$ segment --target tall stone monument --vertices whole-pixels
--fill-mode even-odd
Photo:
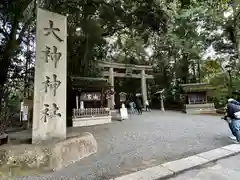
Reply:
[[[38,8],[37,15],[36,45],[35,79],[34,84],[34,98],[33,121],[32,139],[32,143],[38,143],[45,140],[60,139],[66,139],[66,102],[67,70],[67,18],[64,16]]]

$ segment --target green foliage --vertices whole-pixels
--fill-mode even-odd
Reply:
[[[210,97],[213,97],[215,104],[219,105],[220,107],[221,105],[223,106],[225,105],[227,101],[226,101],[228,97],[228,87],[227,85],[228,79],[226,79],[226,74],[222,73],[219,73],[212,77],[210,81],[210,85],[213,86],[214,90],[209,92],[208,91]]]
[[[213,95],[218,99],[225,95],[227,81],[223,74],[222,64],[217,60],[213,60],[203,61],[202,55],[211,44],[218,54],[222,54],[231,53],[236,58],[236,46],[229,35],[232,34],[236,40],[234,19],[228,19],[223,17],[223,12],[229,9],[227,0],[210,1],[196,0],[141,0],[137,1],[129,0],[89,0],[85,1],[61,0],[39,0],[40,7],[68,16],[68,74],[78,76],[87,76],[98,77],[101,70],[96,65],[96,60],[103,60],[134,64],[149,64],[154,65],[155,87],[166,89],[166,96],[170,98],[173,97],[180,99],[180,92],[178,86],[181,83],[193,83],[205,81],[209,82],[222,90]],[[1,90],[13,81],[19,81],[18,85],[22,86],[24,76],[27,72],[21,64],[26,62],[18,56],[27,54],[25,50],[28,38],[33,43],[35,39],[35,13],[28,19],[24,11],[32,0],[1,0],[0,7],[0,99],[7,95]],[[30,54],[30,62],[34,63],[34,49]],[[238,88],[237,73],[232,76],[237,80],[232,83]],[[218,30],[226,28],[228,33],[218,33]],[[237,71],[237,61],[231,63]],[[131,85],[131,81],[125,82],[126,86]],[[151,48],[151,52],[145,50]]]
[[[228,37],[226,33],[222,33],[218,30],[224,30],[226,24],[229,19],[224,17],[224,11],[229,10],[228,1],[187,1],[183,0],[175,11],[176,15],[171,20],[168,26],[169,26],[167,35],[159,38],[154,37],[155,43],[155,51],[157,51],[154,58],[156,63],[158,64],[156,70],[156,83],[161,85],[162,87],[167,88],[169,92],[167,96],[171,97],[172,87],[175,82],[184,83],[209,82],[215,87],[214,93],[210,93],[216,102],[223,101],[227,98],[228,92],[228,83],[229,81],[222,65],[222,60],[210,60],[204,61],[201,56],[202,54],[206,52],[207,48],[211,45],[218,54],[234,53],[234,47],[232,43],[228,41]],[[234,68],[234,62],[231,62]]]
[[[222,68],[220,64],[217,60],[206,60],[202,63],[201,72],[203,78],[204,78],[203,80],[207,82],[212,78],[218,74],[220,73],[221,75],[222,69]]]

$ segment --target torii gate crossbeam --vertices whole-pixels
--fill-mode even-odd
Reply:
[[[126,77],[137,78],[141,78],[141,85],[142,95],[144,103],[144,109],[145,107],[145,103],[147,100],[147,88],[146,79],[154,79],[153,75],[146,74],[145,70],[146,71],[153,71],[153,70],[152,66],[140,65],[125,64],[109,62],[99,61],[98,62],[99,67],[105,68],[109,68],[109,70],[107,71],[105,71],[101,74],[105,77],[108,77],[109,79],[109,83],[111,84],[113,92],[114,90],[114,77]],[[140,71],[140,73],[138,74],[130,74],[126,75],[126,73],[122,73],[114,72],[114,69],[128,69]],[[112,94],[111,99],[109,99],[108,106],[109,108],[113,109],[114,107],[115,102],[114,95],[113,96]]]

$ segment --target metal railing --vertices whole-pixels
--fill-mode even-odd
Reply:
[[[78,118],[93,117],[109,116],[111,115],[111,112],[109,108],[86,108],[84,109],[73,109],[73,118]]]

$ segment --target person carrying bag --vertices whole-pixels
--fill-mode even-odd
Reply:
[[[226,118],[227,118],[231,119],[228,121],[229,125],[229,127],[232,133],[236,138],[237,141],[240,142],[240,103],[235,100],[231,98],[228,101],[226,112],[227,113]]]

